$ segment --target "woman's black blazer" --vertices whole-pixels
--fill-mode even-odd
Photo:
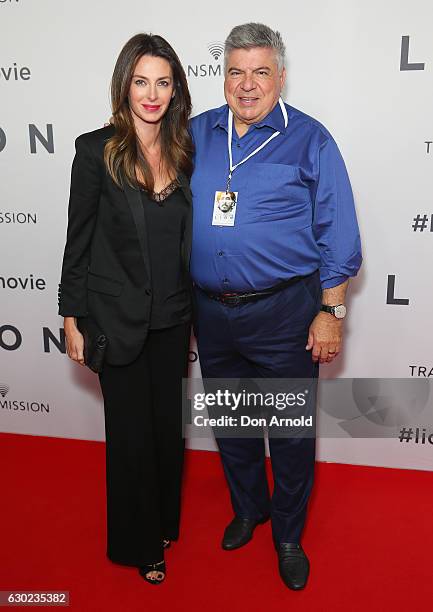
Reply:
[[[105,142],[114,134],[113,125],[79,136],[75,142],[76,152],[72,167],[67,236],[59,292],[59,314],[63,316],[92,317],[108,338],[106,361],[114,365],[126,364],[134,360],[141,350],[148,332],[152,297],[152,284],[146,223],[140,192],[128,186],[121,190],[106,172],[103,158]],[[181,187],[189,204],[189,211],[182,244],[182,257],[184,272],[188,275],[191,246],[192,224],[192,200],[188,180],[180,175]]]

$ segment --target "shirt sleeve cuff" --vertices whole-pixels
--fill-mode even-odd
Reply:
[[[348,280],[349,277],[344,275],[337,275],[339,276],[334,276],[331,278],[325,280],[321,283],[322,289],[326,289],[335,287],[343,283]]]

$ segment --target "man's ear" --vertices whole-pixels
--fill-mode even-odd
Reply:
[[[284,87],[284,86],[286,79],[286,70],[284,66],[281,71],[280,77],[281,89],[281,91]]]

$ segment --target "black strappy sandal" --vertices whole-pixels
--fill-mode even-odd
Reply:
[[[146,564],[139,567],[139,573],[145,580],[151,584],[156,585],[161,584],[165,579],[166,575],[166,571],[165,560],[157,563],[150,564]],[[164,576],[161,578],[153,577],[149,577],[146,575],[153,571],[160,572]]]

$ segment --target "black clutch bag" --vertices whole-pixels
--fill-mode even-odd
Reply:
[[[82,334],[84,339],[84,357],[85,365],[90,368],[93,372],[99,373],[102,371],[108,340],[104,333],[101,330],[93,319],[89,317],[81,317],[77,319],[77,327]]]

